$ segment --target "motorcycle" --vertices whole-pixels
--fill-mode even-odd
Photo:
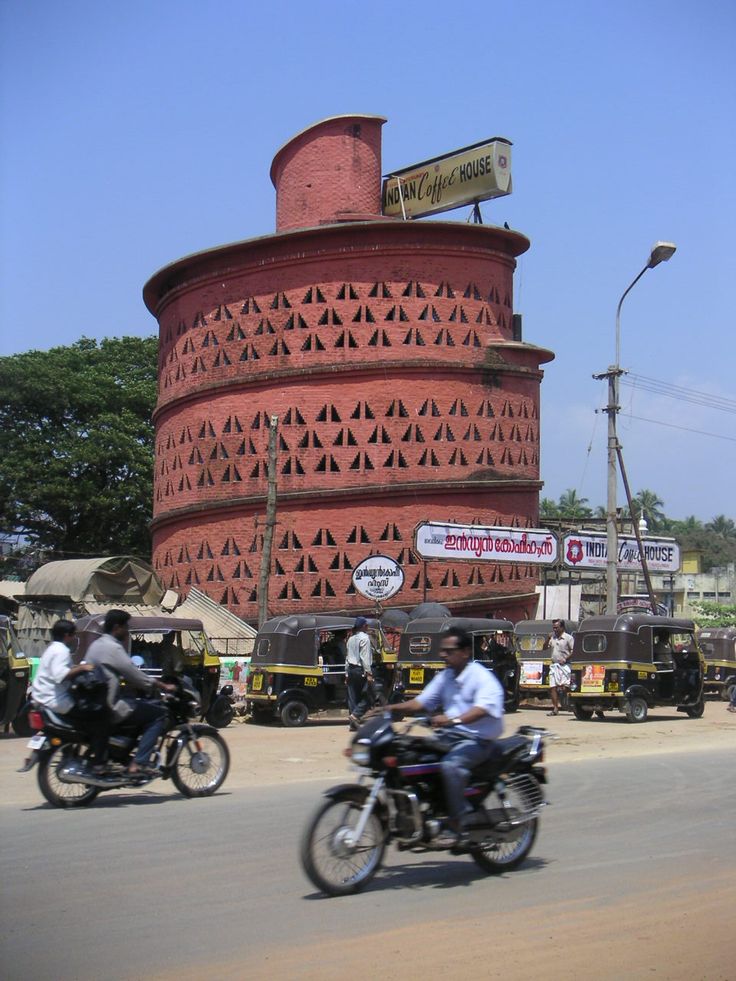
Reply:
[[[440,846],[434,845],[447,819],[440,767],[441,756],[449,749],[439,733],[428,738],[411,733],[417,723],[430,724],[428,719],[417,719],[403,732],[397,731],[388,715],[371,718],[358,731],[345,753],[363,773],[358,783],[342,784],[327,790],[304,830],[301,846],[301,863],[309,879],[319,890],[334,896],[353,894],[367,885],[379,869],[387,843],[395,841],[399,850],[438,851]],[[546,784],[543,741],[550,735],[545,729],[522,725],[514,736],[496,741],[492,758],[474,770],[465,794],[470,810],[465,826],[468,844],[463,849],[453,848],[453,853],[467,852],[481,869],[492,874],[516,869],[529,853],[537,835],[539,815],[545,803],[542,785]]]
[[[109,761],[103,774],[97,774],[91,770],[89,739],[78,723],[68,722],[46,709],[32,709],[28,716],[35,734],[28,744],[32,752],[22,771],[29,771],[38,763],[38,785],[45,799],[54,806],[64,808],[88,806],[102,791],[145,787],[157,778],[170,779],[179,792],[189,798],[210,796],[218,790],[227,776],[230,760],[228,747],[217,730],[207,725],[190,722],[201,713],[200,696],[187,677],[175,681],[176,693],[163,695],[169,714],[169,725],[160,738],[152,758],[154,773],[128,774],[126,770],[137,744],[139,733],[121,725],[109,738]]]

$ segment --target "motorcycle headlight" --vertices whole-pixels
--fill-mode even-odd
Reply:
[[[360,766],[368,766],[370,763],[370,744],[360,741],[353,746],[351,757],[352,762]]]

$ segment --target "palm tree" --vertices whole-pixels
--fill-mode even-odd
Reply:
[[[727,517],[721,514],[715,517],[704,526],[706,530],[728,541],[736,539],[736,524],[733,519]]]
[[[558,506],[559,512],[559,516],[567,520],[574,521],[583,520],[592,516],[592,510],[588,503],[588,498],[579,498],[576,489],[568,489],[560,496]]]
[[[549,498],[544,498],[540,501],[539,510],[540,518],[547,520],[555,519],[559,518],[559,509],[557,503],[553,500]]]
[[[638,521],[643,514],[651,531],[661,530],[666,520],[663,509],[664,501],[653,491],[646,489],[637,492],[633,500],[633,518]]]

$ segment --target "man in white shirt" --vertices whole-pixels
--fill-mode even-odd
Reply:
[[[543,645],[544,650],[551,649],[551,661],[549,675],[550,690],[553,706],[552,710],[548,715],[556,716],[560,711],[561,698],[564,700],[569,690],[571,682],[571,668],[569,664],[573,651],[573,638],[566,630],[565,620],[555,619],[553,623],[553,632],[546,639]]]
[[[43,653],[32,685],[31,692],[33,702],[61,716],[66,716],[71,723],[79,723],[90,736],[90,743],[97,770],[104,769],[109,725],[106,711],[93,716],[76,710],[70,684],[77,675],[94,670],[92,665],[84,663],[74,665],[72,658],[72,652],[76,645],[76,626],[71,620],[60,619],[51,628],[52,642]]]
[[[72,654],[76,641],[76,628],[73,622],[65,619],[60,619],[51,628],[52,641],[41,657],[32,686],[32,696],[35,703],[63,716],[74,708],[74,700],[70,690],[71,682],[75,676],[92,670],[92,666],[85,664],[73,665]]]
[[[360,616],[355,619],[352,633],[347,642],[346,671],[349,717],[351,727],[356,727],[369,707],[369,700],[368,695],[373,682],[372,665],[372,655],[370,639],[364,628],[368,620]]]
[[[432,717],[432,726],[444,728],[443,740],[452,743],[452,747],[442,759],[441,768],[449,819],[449,831],[434,840],[441,847],[463,847],[466,840],[462,830],[467,809],[464,795],[473,769],[490,758],[495,741],[503,732],[504,690],[492,671],[471,660],[472,640],[466,632],[458,628],[450,628],[442,637],[440,655],[446,666],[445,670],[437,673],[417,697],[407,702],[386,706],[380,710],[395,714],[417,714],[442,710]]]

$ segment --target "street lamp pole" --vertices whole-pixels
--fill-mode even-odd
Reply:
[[[620,299],[616,310],[615,361],[606,372],[593,376],[598,379],[606,378],[608,382],[608,404],[604,410],[608,415],[607,490],[606,524],[607,530],[606,601],[606,612],[610,615],[617,614],[618,596],[617,569],[618,548],[617,517],[617,454],[619,447],[617,436],[617,424],[616,417],[619,410],[619,378],[624,372],[620,366],[620,319],[621,309],[625,298],[648,269],[653,268],[661,262],[669,260],[676,250],[674,243],[657,242],[651,251],[648,262],[626,289]]]

